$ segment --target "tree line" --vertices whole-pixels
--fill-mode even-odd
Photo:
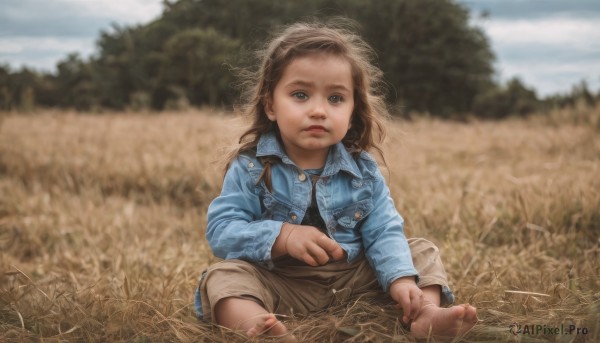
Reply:
[[[493,54],[488,39],[480,29],[469,24],[469,9],[451,0],[385,0],[370,2],[359,0],[314,0],[292,1],[250,0],[164,0],[162,15],[147,24],[128,27],[114,24],[111,30],[101,32],[97,41],[97,54],[86,60],[73,53],[58,62],[55,72],[37,72],[27,68],[13,70],[8,66],[0,66],[0,110],[30,110],[36,107],[72,108],[83,111],[122,110],[168,110],[196,106],[232,106],[238,99],[235,70],[253,66],[253,51],[260,48],[274,28],[308,18],[348,17],[357,23],[359,33],[376,50],[378,67],[383,70],[388,87],[387,99],[394,107],[393,113],[404,115],[415,112],[445,117],[460,117],[471,113],[481,117],[500,118],[510,115],[523,115],[552,106],[569,106],[582,100],[594,105],[600,98],[600,94],[592,94],[585,83],[578,85],[568,94],[541,99],[517,78],[502,84],[494,81]]]

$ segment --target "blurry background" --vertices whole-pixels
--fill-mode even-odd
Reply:
[[[374,47],[389,86],[388,99],[398,120],[386,122],[388,138],[384,144],[390,190],[409,237],[425,237],[437,243],[458,301],[476,305],[481,322],[461,340],[473,342],[538,341],[600,342],[600,119],[599,90],[600,11],[598,1],[514,0],[467,1],[421,0],[342,1],[190,0],[0,0],[0,342],[47,341],[76,342],[247,342],[246,337],[196,320],[192,298],[202,271],[216,261],[205,238],[207,207],[221,189],[223,156],[247,126],[235,116],[227,115],[238,98],[234,68],[251,65],[253,52],[277,26],[309,16],[345,15],[357,20],[361,34]],[[391,303],[376,304],[366,297],[313,315],[285,318],[286,324],[301,342],[414,342],[397,323],[397,312]],[[585,336],[536,334],[516,338],[508,329],[511,324],[586,328]]]
[[[407,116],[416,112],[445,117],[463,117],[468,114],[496,118],[574,105],[578,101],[592,105],[597,101],[600,82],[600,3],[594,0],[566,1],[470,0],[382,1],[377,2],[322,0],[276,2],[265,0],[248,1],[148,0],[79,1],[61,0],[42,2],[31,0],[3,0],[0,9],[0,109],[30,111],[36,107],[74,108],[86,111],[117,110],[170,110],[203,105],[228,107],[236,101],[239,91],[232,86],[236,80],[230,68],[252,65],[251,54],[277,26],[310,16],[323,17],[338,15],[350,17],[359,22],[360,32],[375,49],[389,85],[388,100],[395,105],[395,114]]]

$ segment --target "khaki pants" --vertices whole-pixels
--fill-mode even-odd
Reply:
[[[201,281],[196,297],[198,315],[208,321],[212,321],[214,317],[213,309],[219,300],[229,297],[235,297],[253,300],[272,313],[289,315],[294,313],[303,314],[324,309],[330,306],[340,304],[352,297],[370,292],[383,292],[366,258],[362,256],[353,262],[339,261],[322,266],[314,267],[303,264],[291,258],[278,262],[271,271],[249,262],[234,259],[222,261],[208,268]],[[419,275],[418,286],[421,288],[433,285],[440,285],[442,289],[442,303],[453,303],[454,297],[448,287],[447,276],[440,258],[438,248],[432,243],[424,239],[408,239],[414,265]]]

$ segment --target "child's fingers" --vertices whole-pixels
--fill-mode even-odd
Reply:
[[[340,245],[315,227],[305,227],[301,230],[297,230],[293,231],[288,238],[287,250],[291,256],[301,260],[312,266],[324,265],[328,263],[330,259],[337,260],[344,258],[344,252]]]
[[[403,312],[403,320],[407,323],[408,319],[412,318],[411,307],[411,303],[410,296],[409,292],[405,292],[403,291],[400,295],[400,304],[402,308]]]
[[[325,235],[322,235],[319,239],[317,243],[326,251],[327,255],[331,257],[334,260],[338,260],[343,258],[344,256],[344,252],[340,245],[335,241],[331,239]]]
[[[312,243],[312,244],[307,245],[304,258],[303,258],[306,263],[312,266],[325,265],[329,260],[329,256],[325,250],[316,244]],[[310,263],[309,261],[313,262],[315,263]]]
[[[305,262],[307,264],[314,267],[319,265],[319,264],[307,250],[301,257],[301,260]]]
[[[413,320],[417,317],[421,307],[422,291],[415,286],[416,289],[409,289],[405,292],[402,292],[401,299],[401,303],[403,310],[404,318],[411,320]]]
[[[403,313],[402,321],[407,325],[411,319],[414,320],[419,314],[422,303],[422,298],[423,294],[422,290],[418,288],[414,281],[411,277],[404,277],[394,281],[390,287],[390,296],[398,303],[397,307],[402,309]]]
[[[334,251],[330,251],[329,254],[333,260],[340,260],[344,258],[345,257],[345,253],[344,251],[338,243],[334,242],[335,246],[336,247],[332,250]]]
[[[422,295],[422,291],[419,289],[415,290],[410,292],[410,314],[409,318],[414,319],[418,316],[419,311],[421,307]]]

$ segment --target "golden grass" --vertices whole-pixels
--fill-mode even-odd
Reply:
[[[224,114],[204,111],[161,115],[129,114],[87,115],[47,112],[31,116],[4,116],[0,123],[0,341],[245,341],[242,336],[196,320],[193,311],[193,294],[200,272],[214,260],[204,238],[207,205],[218,192],[222,176],[217,160],[223,155],[223,147],[234,142],[242,125]],[[581,109],[571,116],[564,111],[527,119],[463,124],[426,119],[390,123],[386,152],[389,180],[396,206],[406,219],[406,235],[425,237],[439,244],[458,301],[477,305],[481,321],[462,341],[600,341],[600,109]],[[363,297],[348,304],[306,317],[286,318],[286,323],[302,341],[390,342],[412,341],[397,322],[391,304]],[[512,323],[553,327],[575,325],[588,331],[585,335],[534,334],[513,336],[507,328]]]

